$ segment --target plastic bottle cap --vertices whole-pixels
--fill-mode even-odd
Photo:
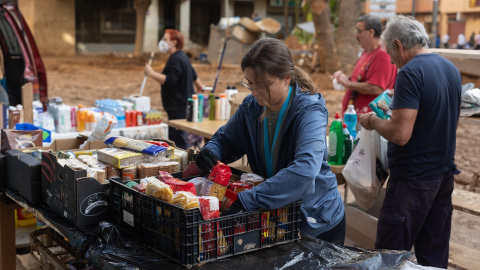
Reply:
[[[354,111],[354,105],[348,105],[347,111],[348,110],[350,112]]]
[[[344,127],[342,128],[347,128],[347,126],[344,122],[342,126]]]
[[[340,119],[340,114],[337,112],[335,116],[335,119]]]
[[[192,95],[192,99],[194,100],[199,98],[198,97],[197,95]]]

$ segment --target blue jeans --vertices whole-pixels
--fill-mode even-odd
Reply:
[[[414,246],[417,260],[420,265],[447,268],[448,264],[449,244],[453,206],[452,205],[452,194],[454,186],[454,174],[458,174],[459,170],[453,169],[441,175],[429,178],[411,180],[390,176],[387,186],[385,199],[381,209],[377,228],[376,249],[409,250]]]

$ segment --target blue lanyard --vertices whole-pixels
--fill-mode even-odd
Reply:
[[[277,137],[285,112],[288,107],[290,97],[291,93],[291,86],[289,86],[289,92],[287,98],[282,106],[278,117],[277,120],[272,146],[270,148],[269,137],[269,131],[267,121],[267,117],[265,117],[263,121],[263,125],[264,131],[263,130],[264,144],[264,148],[266,165],[267,173],[267,178],[269,178],[273,176],[273,163],[272,158],[273,148],[274,148]]]

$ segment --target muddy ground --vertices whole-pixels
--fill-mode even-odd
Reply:
[[[75,105],[93,106],[96,99],[110,98],[117,99],[133,94],[139,93],[143,77],[143,66],[148,57],[136,58],[127,55],[108,55],[104,56],[45,57],[44,61],[46,65],[49,88],[49,97],[61,96],[66,104]],[[462,173],[456,179],[456,188],[469,190],[475,192],[480,192],[480,172],[479,168],[480,146],[480,127],[460,122],[457,134],[457,148],[455,160]],[[452,227],[452,241],[473,248],[480,248],[480,218],[454,210],[454,221]],[[343,92],[333,90],[328,75],[317,73],[311,75],[317,87],[325,98],[330,115],[330,124],[335,113],[340,111]],[[243,74],[239,66],[223,66],[217,84],[217,92],[221,92],[228,86],[235,86],[241,91],[247,91],[240,83]],[[217,70],[217,65],[202,64],[193,58],[193,64],[200,78],[206,86],[213,86]],[[163,109],[160,96],[160,85],[148,78],[143,94],[151,97],[153,109]],[[162,71],[166,58],[157,56],[152,65],[155,70]],[[473,82],[480,86],[480,78],[464,77],[464,83]],[[164,120],[167,121],[165,113]]]

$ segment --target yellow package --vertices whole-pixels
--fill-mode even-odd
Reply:
[[[176,192],[172,199],[172,204],[176,205],[186,210],[194,208],[199,208],[199,204],[197,196],[196,196],[190,192],[182,191]]]
[[[168,185],[160,181],[152,181],[147,184],[146,193],[146,195],[148,195],[166,202],[170,203],[172,202],[173,192],[172,188]]]

